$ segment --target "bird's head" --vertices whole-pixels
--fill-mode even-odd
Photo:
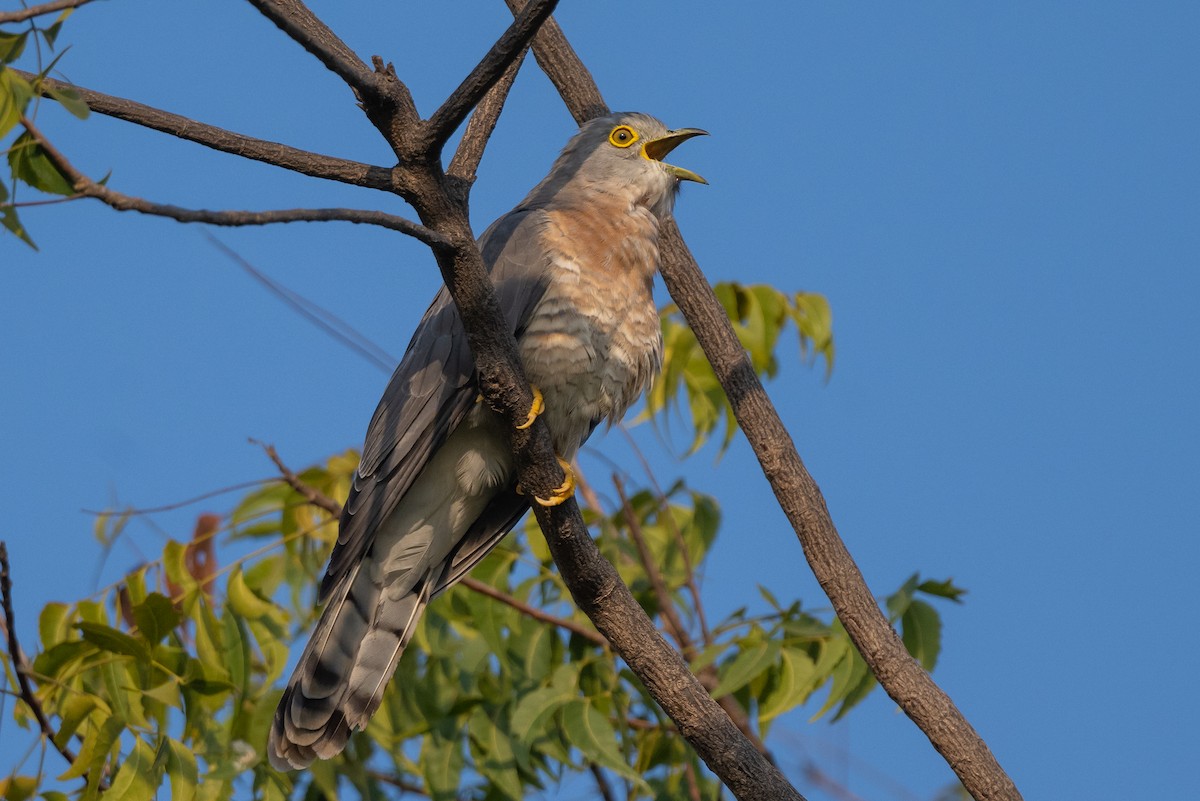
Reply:
[[[646,114],[622,111],[588,121],[568,143],[547,177],[531,196],[544,201],[572,202],[578,193],[597,192],[626,197],[632,205],[645,205],[661,218],[669,213],[681,181],[708,182],[699,175],[687,169],[666,163],[663,159],[683,141],[708,132],[694,128],[670,130],[658,120]]]

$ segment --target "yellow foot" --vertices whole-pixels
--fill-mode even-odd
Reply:
[[[553,490],[549,498],[534,496],[533,500],[542,506],[550,507],[559,505],[573,496],[576,484],[575,475],[569,463],[560,457],[556,457],[565,475],[565,480],[561,485]],[[516,488],[516,493],[524,495],[524,490],[519,484]]]
[[[540,414],[544,411],[544,402],[542,394],[537,387],[531,385],[531,389],[533,396],[533,401],[525,422],[516,426],[516,430],[525,430],[529,428]]]

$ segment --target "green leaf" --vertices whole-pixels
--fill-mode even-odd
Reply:
[[[72,183],[54,164],[41,146],[27,131],[16,139],[9,150],[8,161],[15,177],[33,187],[49,194],[70,195],[75,193]]]
[[[783,648],[778,672],[760,700],[759,709],[760,724],[788,711],[803,703],[814,689],[813,680],[815,673],[815,666],[812,659],[806,652],[791,648]]]
[[[952,579],[947,579],[943,581],[926,580],[920,583],[916,588],[920,592],[936,597],[946,598],[952,601],[961,603],[961,596],[965,595],[968,590],[955,586]]]
[[[66,745],[74,734],[93,711],[101,707],[101,702],[96,696],[89,693],[69,693],[58,711],[60,722],[53,742],[60,747]]]
[[[71,630],[68,621],[70,614],[70,608],[64,603],[48,603],[42,610],[39,616],[39,634],[43,648],[47,649],[63,641]]]
[[[37,247],[20,221],[16,211],[12,206],[0,207],[0,223],[7,230],[36,251]]]
[[[104,793],[104,801],[153,801],[156,794],[156,784],[154,766],[154,753],[140,737],[134,736],[134,749],[121,765],[113,779],[108,791]]]
[[[66,772],[58,777],[59,781],[82,777],[97,769],[106,762],[109,751],[125,728],[125,722],[120,718],[113,715],[104,720],[103,725],[90,727],[75,760]]]
[[[497,791],[512,801],[522,801],[524,793],[518,771],[512,742],[483,707],[477,707],[470,719],[468,728],[474,759],[474,767],[490,784],[491,789]]]
[[[37,790],[39,783],[37,776],[21,776],[13,775],[0,780],[0,797],[7,801],[25,801],[33,797]]]
[[[731,661],[722,666],[719,671],[720,680],[717,686],[712,692],[713,697],[719,698],[733,693],[744,687],[777,662],[781,647],[779,641],[767,640],[743,647]]]
[[[633,779],[641,779],[626,762],[617,743],[616,733],[606,716],[602,714],[586,699],[576,698],[561,708],[561,724],[567,741],[581,752],[589,760]]]
[[[47,88],[47,93],[56,100],[70,113],[78,119],[86,119],[90,113],[89,107],[74,89],[65,87],[61,88]]]
[[[108,652],[133,657],[143,662],[149,662],[151,657],[150,650],[144,642],[130,635],[105,625],[86,621],[75,624],[85,640]]]
[[[247,620],[271,619],[281,623],[286,620],[286,615],[273,603],[258,596],[247,585],[242,571],[239,567],[233,571],[230,576],[227,589],[227,596],[230,606],[234,612]]]
[[[444,739],[432,734],[424,740],[419,760],[426,787],[433,801],[454,801],[458,796],[459,781],[464,762],[459,742],[455,739]]]
[[[148,593],[146,600],[132,607],[132,614],[140,634],[152,645],[159,643],[180,625],[183,617],[167,597],[157,592]]]
[[[938,613],[930,604],[915,598],[901,617],[902,639],[910,654],[928,671],[932,671],[936,664],[940,650],[941,636],[941,622]]]
[[[574,694],[562,688],[556,687],[546,687],[529,693],[521,698],[513,712],[509,728],[514,737],[522,743],[530,744],[542,733],[545,723],[558,709],[576,698]]]
[[[32,86],[23,78],[11,70],[0,67],[0,137],[4,137],[19,123],[20,119],[33,95]]]
[[[28,33],[13,34],[0,31],[0,63],[5,64],[13,62],[20,57],[24,49]]]

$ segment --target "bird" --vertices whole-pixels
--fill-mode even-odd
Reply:
[[[547,176],[514,208],[489,226],[477,242],[533,392],[534,402],[521,428],[542,417],[568,479],[549,497],[528,497],[518,487],[504,419],[480,399],[474,364],[461,317],[446,287],[441,288],[420,322],[373,415],[339,525],[339,534],[318,594],[325,607],[279,702],[269,735],[268,758],[277,770],[299,769],[342,752],[352,732],[366,727],[428,602],[464,577],[517,523],[533,502],[552,506],[572,496],[575,482],[568,463],[600,423],[616,423],[649,385],[662,364],[662,337],[651,286],[659,264],[659,232],[671,213],[682,181],[708,183],[697,173],[662,161],[678,144],[707,132],[694,128],[670,129],[651,115],[623,111],[586,121],[559,154]]]

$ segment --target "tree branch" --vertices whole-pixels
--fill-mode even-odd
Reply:
[[[371,69],[358,55],[299,0],[248,0],[256,9],[346,83],[360,98],[377,93],[375,75]]]
[[[7,635],[7,648],[17,680],[20,696],[30,709],[43,734],[70,765],[74,763],[77,757],[75,753],[64,744],[59,746],[56,738],[58,733],[49,722],[48,718],[29,681],[29,667],[19,642],[16,630],[16,618],[12,601],[12,588],[9,558],[5,542],[0,540],[0,604],[3,610],[4,624]],[[98,785],[101,791],[108,789],[108,780],[102,776],[99,780]]]
[[[470,189],[477,177],[476,172],[487,144],[505,104],[508,95],[525,57],[526,48],[484,96],[469,119],[466,130],[447,169],[447,176],[451,179],[460,203],[467,209]]]
[[[608,107],[589,72],[570,45],[557,22],[552,17],[543,24],[533,42],[535,59],[543,71],[555,86],[568,109],[578,124],[608,113]],[[525,8],[528,0],[504,0],[515,15]]]
[[[79,196],[95,198],[118,211],[134,211],[149,215],[167,217],[185,223],[203,223],[231,227],[264,225],[278,223],[340,221],[379,226],[400,232],[413,237],[433,248],[445,247],[449,242],[437,233],[407,219],[377,211],[340,208],[310,209],[294,209],[263,211],[189,209],[172,205],[156,203],[115,191],[94,181],[75,168],[29,119],[22,117],[21,124],[37,142],[61,173],[68,179]]]
[[[270,141],[251,137],[197,121],[130,100],[109,95],[69,83],[10,68],[12,72],[36,86],[40,85],[42,95],[49,96],[49,89],[74,91],[94,112],[158,131],[216,150],[318,178],[387,191],[394,191],[392,169],[315,153]]]
[[[446,142],[470,112],[513,63],[518,61],[542,24],[554,10],[558,0],[531,0],[521,12],[515,15],[515,20],[479,63],[450,96],[421,127],[421,148],[430,158],[437,159]]]
[[[91,2],[91,0],[54,0],[54,1],[10,12],[0,12],[0,24],[20,22],[36,17],[68,9],[76,8]]]
[[[463,586],[500,602],[531,618],[566,630],[607,650],[611,647],[607,639],[597,631],[581,625],[569,619],[556,616],[528,604],[484,582],[468,577],[461,579]]]
[[[885,690],[926,735],[977,801],[1020,801],[1020,793],[982,739],[950,699],[911,656],[882,613],[833,524],[819,489],[804,467],[793,442],[758,379],[725,314],[672,220],[660,231],[661,272],[668,289],[700,343],[733,406],[734,412],[803,548],[809,563],[859,652]],[[534,53],[543,69],[562,72],[550,76],[555,85],[569,88],[561,95],[578,121],[595,115],[594,101],[600,95],[584,65],[559,50],[564,43],[548,38],[534,40]],[[520,0],[506,0],[511,7]]]

